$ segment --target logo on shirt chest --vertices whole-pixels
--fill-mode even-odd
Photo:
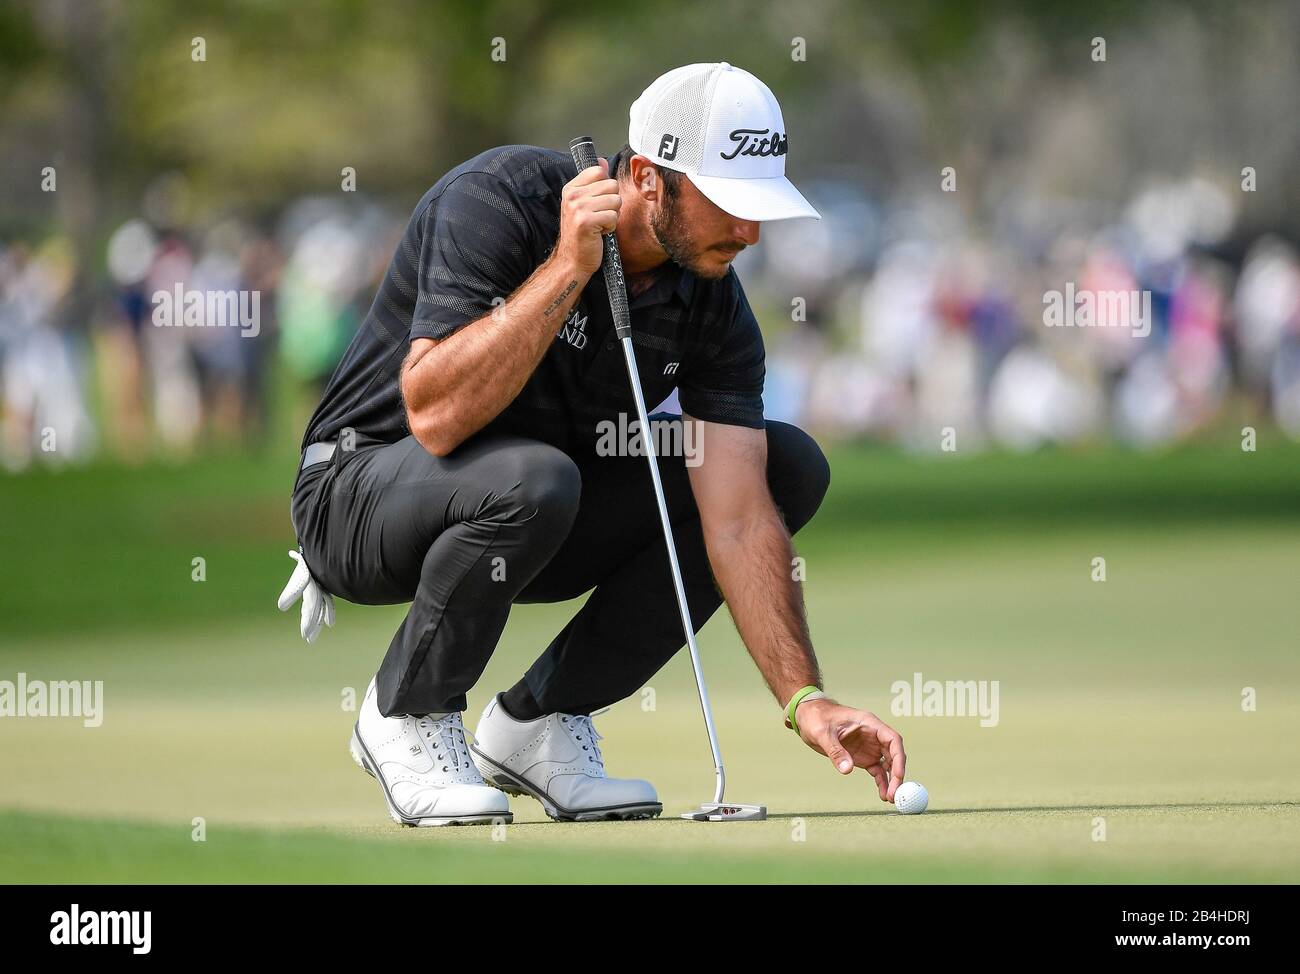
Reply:
[[[556,337],[562,338],[574,348],[582,349],[586,346],[588,339],[585,329],[588,317],[579,313],[579,309],[575,307],[569,314]]]

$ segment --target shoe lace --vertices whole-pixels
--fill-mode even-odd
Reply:
[[[426,715],[418,719],[417,728],[424,737],[432,742],[436,760],[440,762],[446,761],[450,764],[443,764],[441,770],[445,773],[458,772],[467,767],[470,761],[465,736],[466,732],[459,712],[446,715],[440,718],[434,718]]]
[[[605,771],[603,756],[598,742],[604,738],[595,728],[590,715],[561,715],[561,721],[568,729],[576,744],[586,752],[588,761],[597,765],[597,771],[603,775]]]

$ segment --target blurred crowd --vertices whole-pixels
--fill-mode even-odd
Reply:
[[[183,459],[201,450],[260,449],[268,433],[278,391],[287,391],[289,422],[299,428],[370,304],[402,227],[393,214],[377,206],[313,198],[299,199],[270,222],[227,216],[202,225],[176,219],[184,209],[184,181],[170,176],[154,186],[140,214],[123,221],[107,239],[102,266],[79,278],[67,242],[57,235],[36,246],[0,242],[0,391],[4,429],[2,453],[5,466],[16,471],[36,462],[56,464],[86,459],[100,450],[130,462],[157,455]],[[80,280],[94,291],[89,313],[74,321],[74,288]],[[192,307],[169,300],[198,294]]]
[[[742,279],[761,279],[774,298],[770,311],[792,317],[791,327],[769,343],[768,414],[842,434],[891,440],[921,451],[978,449],[990,445],[1025,451],[1047,444],[1114,439],[1138,448],[1154,448],[1194,435],[1230,417],[1244,425],[1275,425],[1300,440],[1300,256],[1292,243],[1271,232],[1246,233],[1237,228],[1232,192],[1199,178],[1151,184],[1113,212],[1019,199],[989,220],[994,232],[973,234],[943,200],[887,209],[843,186],[820,187],[822,221],[765,227],[763,245],[741,256]],[[1146,312],[1140,324],[1120,314],[1060,323],[1049,313],[1062,294],[1130,294]]]
[[[993,445],[1015,449],[1108,438],[1145,448],[1177,441],[1220,421],[1232,402],[1253,422],[1271,423],[1300,440],[1300,257],[1292,243],[1268,232],[1246,233],[1237,228],[1231,192],[1195,178],[1149,186],[1110,216],[1022,200],[973,233],[944,201],[880,201],[845,183],[812,184],[808,192],[825,219],[765,226],[761,245],[742,254],[736,266],[768,336],[768,415],[801,423],[825,435],[880,439],[924,451],[939,450],[947,428],[961,451]],[[258,449],[264,442],[278,392],[295,442],[307,413],[368,308],[404,225],[406,213],[367,202],[304,197],[269,219],[184,219],[184,181],[168,176],[108,238],[98,267],[79,268],[65,238],[0,242],[0,456],[8,469],[80,460],[102,451],[130,461],[158,454],[183,457],[204,449]],[[1151,316],[1146,331],[1106,320],[1089,327],[1050,327],[1043,318],[1049,294],[1070,290],[1147,294]],[[159,320],[157,294],[257,294],[256,322],[238,327],[236,310],[198,301],[189,319]],[[91,301],[73,301],[77,287],[90,289]]]

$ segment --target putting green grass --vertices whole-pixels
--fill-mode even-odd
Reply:
[[[551,824],[532,800],[512,799],[514,826],[408,830],[390,823],[376,787],[348,758],[348,687],[361,692],[403,610],[340,605],[338,626],[308,647],[272,605],[288,569],[287,530],[268,513],[284,501],[280,472],[242,461],[173,470],[79,471],[0,482],[4,540],[0,678],[104,680],[104,725],[91,729],[74,719],[0,718],[0,879],[7,882],[712,882],[1297,882],[1300,873],[1300,607],[1300,450],[1279,447],[1269,458],[1204,448],[1153,459],[1110,453],[944,462],[909,460],[877,451],[843,451],[832,458],[837,478],[823,515],[803,539],[811,627],[831,690],[841,699],[876,711],[905,735],[911,776],[931,790],[930,812],[905,818],[880,802],[865,772],[843,778],[788,732],[723,612],[700,637],[734,800],[767,803],[770,821],[722,826],[682,822],[671,817],[712,795],[712,772],[687,658],[677,657],[644,691],[597,718],[611,772],[653,779],[666,806],[663,820],[629,823]],[[998,681],[998,719],[891,715],[891,685],[919,671],[924,679]],[[470,703],[470,726],[493,691],[511,683],[575,607],[520,606]],[[208,553],[208,582],[190,582],[189,557]],[[1106,558],[1107,581],[1090,580],[1091,559]],[[204,819],[206,841],[191,841],[194,818]],[[1254,688],[1256,710],[1242,710],[1245,688]]]
[[[8,882],[53,883],[591,883],[810,882],[833,883],[1269,883],[1294,881],[1295,875],[1255,854],[1253,842],[1278,843],[1279,852],[1295,856],[1296,809],[1264,805],[1170,806],[1106,809],[1112,833],[1107,843],[1084,845],[1077,826],[1086,809],[955,810],[908,819],[880,814],[818,813],[810,817],[779,816],[762,823],[716,829],[680,821],[562,825],[557,823],[423,830],[370,826],[351,829],[211,827],[204,842],[193,842],[188,828],[16,812],[0,813],[0,872]]]

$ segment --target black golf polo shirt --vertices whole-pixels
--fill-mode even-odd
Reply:
[[[515,144],[489,150],[448,172],[425,194],[415,210],[368,314],[336,369],[307,428],[303,444],[336,439],[346,427],[365,437],[391,442],[410,434],[399,385],[401,365],[413,338],[443,338],[494,310],[545,261],[557,241],[562,187],[576,175],[572,158],[563,152]],[[646,291],[629,299],[636,357],[647,406],[652,409],[677,387],[683,411],[704,420],[753,428],[763,427],[764,350],[760,330],[733,269],[716,282],[701,278],[669,261]],[[603,274],[593,275],[522,392],[484,429],[543,440],[579,460],[594,455],[600,421],[636,418],[622,348],[616,339]]]

